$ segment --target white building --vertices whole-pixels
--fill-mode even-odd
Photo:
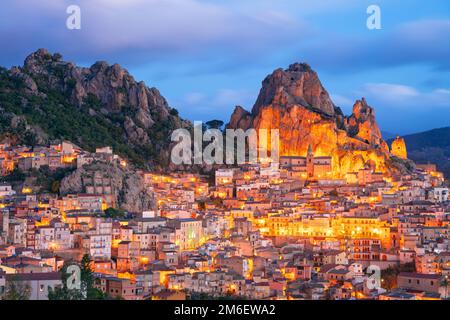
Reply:
[[[53,289],[62,286],[62,278],[60,272],[48,272],[46,273],[34,273],[12,274],[5,276],[6,280],[6,286],[9,281],[22,282],[29,286],[30,292],[29,300],[48,300],[49,287]],[[1,289],[1,282],[0,287]]]
[[[0,197],[5,197],[14,195],[17,193],[13,190],[11,185],[1,184],[0,185]]]
[[[100,259],[100,260],[104,259],[108,260],[111,258],[112,234],[107,234],[101,235],[93,234],[87,236],[83,241],[83,247],[93,259]]]
[[[429,200],[433,200],[437,202],[444,202],[448,200],[449,198],[449,189],[447,188],[441,187],[437,187],[439,188],[435,188],[431,191],[430,198],[433,198]]]

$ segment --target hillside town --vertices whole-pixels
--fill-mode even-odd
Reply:
[[[49,292],[65,286],[64,267],[88,257],[96,288],[108,297],[130,300],[174,300],[216,298],[284,300],[437,300],[449,298],[450,250],[450,217],[449,184],[433,164],[419,164],[408,174],[387,175],[368,165],[337,179],[331,156],[316,156],[310,146],[304,156],[282,156],[278,163],[261,161],[233,167],[218,167],[210,176],[184,172],[165,174],[135,169],[109,147],[99,148],[92,154],[67,141],[47,146],[36,147],[0,145],[0,172],[3,179],[19,172],[23,174],[45,168],[51,172],[62,169],[75,170],[97,163],[133,171],[141,177],[147,191],[154,195],[154,201],[144,210],[133,212],[121,209],[115,187],[107,175],[83,176],[82,192],[69,194],[41,190],[31,183],[15,184],[6,179],[0,185],[0,297],[7,300],[12,287],[17,288],[19,284],[28,289],[27,298],[33,300],[49,300]],[[406,158],[406,147],[397,141],[391,153]]]

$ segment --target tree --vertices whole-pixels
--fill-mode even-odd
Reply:
[[[67,272],[67,268],[70,264],[66,264],[63,268],[62,272],[63,276],[63,287],[53,289],[49,288],[49,292],[48,296],[49,300],[103,300],[108,298],[108,296],[98,289],[94,287],[94,278],[93,273],[91,267],[91,261],[88,254],[83,256],[83,257],[79,265],[80,269],[80,289],[69,289],[67,285],[68,279],[70,275]]]
[[[65,263],[61,270],[62,276],[62,287],[58,287],[54,288],[48,287],[48,300],[83,300],[84,296],[81,290],[75,289],[69,289],[68,282],[70,275],[67,271],[67,268],[72,264],[68,263]]]
[[[335,189],[334,189],[330,191],[329,194],[330,196],[334,197],[338,197],[339,195],[337,190]]]
[[[390,290],[397,287],[397,277],[400,272],[414,272],[416,271],[414,263],[407,263],[397,266],[390,266],[390,267],[386,269],[381,271],[382,287],[385,289]]]
[[[206,125],[208,129],[217,129],[221,130],[222,125],[223,127],[224,122],[220,120],[218,120],[214,119],[216,120],[211,120],[206,122]]]
[[[18,281],[20,280],[14,278],[7,282],[6,286],[5,295],[3,299],[6,300],[29,300],[31,295],[31,288],[29,284],[23,281]]]
[[[125,211],[121,209],[112,208],[108,208],[103,212],[105,212],[105,216],[109,218],[118,219],[123,219],[125,216]]]
[[[51,185],[51,189],[52,193],[58,194],[60,190],[60,181],[53,181]]]
[[[198,209],[201,211],[205,211],[206,209],[206,205],[205,201],[198,201]]]
[[[0,178],[0,181],[11,183],[10,182],[24,181],[26,177],[26,176],[20,169],[16,167],[13,171],[6,176]]]

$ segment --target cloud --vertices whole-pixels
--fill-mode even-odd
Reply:
[[[205,94],[198,92],[190,92],[192,93],[188,93],[184,98],[184,103],[188,106],[192,106],[200,104],[206,101],[207,97]]]
[[[381,83],[368,83],[362,88],[363,95],[376,97],[379,99],[390,102],[398,102],[407,101],[411,99],[417,99],[420,95],[418,91],[414,88],[406,85],[395,84]]]
[[[377,31],[368,31],[358,34],[330,33],[326,36],[322,37],[320,42],[310,43],[308,42],[299,46],[299,50],[303,57],[315,65],[319,65],[323,69],[331,72],[350,73],[376,69],[418,64],[423,64],[439,70],[450,70],[450,42],[445,40],[450,32],[450,19],[435,20],[422,20],[404,23],[390,29]]]
[[[421,108],[425,107],[434,109],[439,108],[450,108],[450,90],[441,88],[442,89],[436,89],[429,91],[422,91],[410,86],[399,84],[377,83],[368,83],[363,86],[362,89],[357,91],[358,95],[364,96],[375,104],[388,105],[392,108]]]
[[[235,105],[248,106],[256,99],[256,93],[248,90],[231,89],[225,88],[212,92],[214,93],[191,92],[185,95],[180,99],[175,99],[175,105],[182,106],[185,111],[184,113],[191,119],[202,120],[208,120],[214,118],[222,119],[227,121]]]
[[[225,107],[238,105],[245,106],[249,100],[257,99],[255,93],[245,90],[221,89],[217,93],[213,101],[213,105],[219,107]]]
[[[272,8],[262,10],[256,9],[251,13],[237,6],[198,0],[134,0],[130,1],[110,0],[80,0],[76,2],[81,8],[81,30],[67,30],[64,23],[67,18],[66,7],[74,2],[68,0],[54,1],[44,0],[42,1],[8,0],[1,4],[4,9],[0,39],[10,39],[16,45],[2,53],[4,61],[17,59],[17,54],[25,55],[36,48],[46,46],[84,61],[98,58],[109,59],[119,59],[124,56],[131,62],[149,62],[154,58],[163,59],[168,57],[181,56],[185,59],[189,57],[210,56],[226,52],[247,55],[265,51],[267,53],[278,44],[286,42],[294,35],[298,35],[307,30],[307,26],[301,21],[292,17],[286,12],[282,12]]]
[[[350,114],[354,100],[364,97],[367,99],[368,104],[374,108],[377,121],[381,129],[402,134],[411,133],[428,130],[433,128],[449,126],[450,112],[450,89],[442,88],[427,90],[403,84],[393,83],[366,83],[356,90],[342,94],[332,94],[333,101],[344,109],[344,113]]]
[[[355,101],[345,96],[337,94],[331,94],[331,98],[335,105],[339,106],[340,107],[347,107],[347,108],[352,105]]]

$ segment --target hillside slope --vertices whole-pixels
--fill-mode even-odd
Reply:
[[[50,54],[46,49],[40,49],[27,57],[22,67],[14,67],[9,70],[0,68],[0,140],[8,139],[14,143],[21,143],[29,145],[45,144],[54,139],[67,139],[88,150],[107,145],[112,146],[115,152],[130,160],[140,167],[166,166],[169,156],[170,134],[175,128],[190,127],[189,123],[180,118],[176,109],[171,108],[156,88],[149,88],[142,82],[136,82],[128,72],[117,64],[109,65],[105,62],[97,62],[87,69],[62,60],[61,54]]]

